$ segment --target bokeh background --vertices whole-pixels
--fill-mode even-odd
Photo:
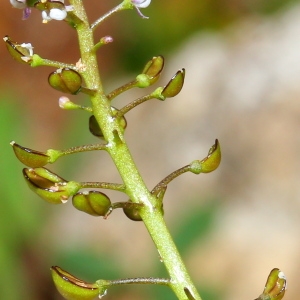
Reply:
[[[271,269],[277,266],[284,271],[289,281],[289,288],[284,300],[296,299],[299,293],[300,213],[299,157],[300,149],[300,1],[234,0],[219,0],[157,1],[153,0],[151,6],[142,12],[151,18],[143,21],[134,11],[123,12],[108,20],[95,34],[96,40],[105,35],[113,35],[114,42],[99,50],[99,63],[104,84],[107,92],[134,78],[152,56],[162,54],[166,60],[166,67],[160,82],[163,86],[179,68],[186,67],[186,82],[181,94],[164,102],[154,101],[144,104],[128,114],[128,126],[126,136],[136,161],[150,189],[166,175],[193,160],[205,157],[215,138],[219,138],[223,152],[222,164],[216,172],[204,175],[185,174],[169,185],[165,200],[165,212],[166,220],[191,274],[205,300],[254,299],[260,294]],[[0,130],[1,134],[0,171],[1,206],[0,213],[0,281],[1,299],[15,299],[48,300],[61,299],[51,283],[49,266],[58,265],[83,279],[93,281],[100,278],[111,279],[126,277],[167,276],[158,255],[142,223],[131,222],[120,211],[116,211],[106,220],[91,217],[75,210],[71,204],[56,206],[46,203],[29,191],[21,173],[22,165],[15,158],[9,143],[12,139],[20,144],[41,151],[51,148],[63,149],[76,145],[98,142],[88,131],[88,116],[82,112],[60,110],[58,106],[59,93],[48,86],[47,77],[52,70],[44,67],[36,69],[14,62],[8,54],[3,43],[0,47]],[[32,43],[36,53],[43,57],[75,64],[79,57],[75,32],[62,22],[41,23],[40,13],[34,11],[28,20],[21,21],[22,12],[11,8],[9,1],[0,1],[0,30],[2,36],[8,35],[15,41]],[[87,153],[64,158],[49,168],[68,180],[121,182],[114,167],[105,153]],[[111,289],[105,299],[174,299],[174,294],[164,287],[129,286]],[[118,1],[97,1],[85,0],[91,21],[116,5]],[[144,93],[140,90],[125,93],[113,104],[118,108]],[[108,193],[113,201],[126,201],[123,195]],[[71,99],[79,103],[87,104],[87,99],[79,96]]]

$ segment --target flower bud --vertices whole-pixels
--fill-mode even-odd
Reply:
[[[7,48],[12,57],[19,62],[24,63],[29,65],[32,60],[33,52],[33,48],[31,44],[29,43],[25,43],[19,44],[11,40],[10,40],[9,36],[6,36],[2,39],[5,41],[6,45]]]
[[[283,272],[278,269],[279,268],[274,268],[270,273],[267,280],[263,293],[256,299],[254,300],[281,300],[283,297],[285,293],[287,285],[286,282],[286,278]]]
[[[45,165],[50,162],[50,157],[45,153],[37,151],[27,148],[21,146],[13,141],[10,143],[12,146],[15,154],[19,161],[28,166],[32,168],[41,167]]]
[[[79,279],[57,266],[53,266],[50,270],[51,270],[53,280],[56,287],[59,292],[65,299],[70,300],[94,300],[97,296],[105,294],[105,290],[101,291],[97,283],[88,283],[80,279]]]
[[[55,89],[62,92],[72,94],[77,94],[80,92],[82,83],[82,78],[80,74],[74,70],[67,68],[62,68],[64,69],[59,69],[49,75],[48,80],[49,84]]]
[[[33,169],[23,168],[23,175],[30,189],[46,201],[54,204],[58,204],[65,203],[69,197],[74,195],[78,192],[81,187],[79,183],[72,181],[67,181],[45,168],[37,168]]]
[[[216,139],[214,144],[210,149],[207,156],[202,160],[201,161],[197,160],[193,161],[189,166],[190,166],[190,171],[196,174],[203,173],[208,173],[214,171],[219,165],[221,161],[221,150],[220,145],[217,139]]]
[[[59,99],[59,107],[66,110],[71,110],[80,109],[83,107],[79,105],[72,102],[69,98],[65,96],[61,96]]]
[[[163,100],[166,98],[174,97],[175,96],[180,92],[182,88],[184,83],[185,73],[185,69],[181,69],[175,74],[164,88],[161,93]]]
[[[110,200],[105,194],[98,191],[83,191],[85,192],[80,192],[74,195],[72,199],[73,206],[77,209],[81,211],[85,212],[93,216],[106,216],[109,212],[111,209],[111,202]]]

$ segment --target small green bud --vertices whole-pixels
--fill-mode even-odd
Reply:
[[[286,282],[286,278],[283,272],[278,269],[279,268],[274,268],[270,273],[267,280],[263,293],[256,299],[254,300],[281,300],[284,296],[286,289],[287,285]]]
[[[33,52],[33,48],[31,44],[29,43],[25,43],[19,44],[11,40],[9,36],[5,36],[3,39],[9,52],[13,58],[19,62],[27,64],[30,64],[32,60]]]
[[[53,266],[50,270],[51,270],[53,280],[56,287],[59,292],[65,299],[70,300],[94,300],[97,296],[106,294],[106,290],[100,291],[99,284],[95,283],[88,283],[80,279],[79,279],[57,266]]]
[[[185,69],[181,69],[175,74],[164,88],[160,95],[162,95],[164,99],[176,96],[181,90],[183,86],[184,82],[185,74]]]
[[[37,168],[33,169],[23,168],[23,175],[30,189],[46,201],[51,203],[56,204],[66,203],[69,197],[74,195],[78,192],[81,187],[79,183],[72,181],[67,181],[45,168]]]
[[[105,216],[110,212],[111,208],[111,202],[110,200],[105,194],[98,191],[83,191],[85,192],[80,192],[74,195],[72,199],[73,206],[77,209],[93,216]]]
[[[82,83],[82,78],[80,74],[74,70],[67,68],[62,68],[64,69],[59,69],[49,75],[48,80],[50,86],[59,91],[70,94],[77,94],[80,92]]]
[[[49,163],[50,161],[50,157],[45,153],[37,151],[27,148],[21,146],[13,141],[10,143],[12,146],[16,156],[19,160],[21,162],[27,166],[31,167],[32,168],[41,167]]]
[[[210,149],[207,156],[203,159],[201,161],[197,160],[193,161],[189,166],[190,167],[190,171],[196,174],[203,173],[208,173],[214,171],[219,165],[221,161],[221,150],[220,145],[218,140],[216,139],[214,144]]]

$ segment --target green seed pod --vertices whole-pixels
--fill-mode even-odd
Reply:
[[[49,75],[48,80],[50,86],[59,91],[70,94],[77,94],[80,92],[82,83],[82,78],[80,74],[74,70],[67,68],[62,68],[64,69],[59,69]]]
[[[77,209],[93,216],[106,216],[109,212],[111,209],[111,202],[110,200],[105,194],[98,191],[83,191],[85,192],[80,192],[74,195],[72,199],[73,206]]]
[[[45,153],[37,151],[27,148],[21,146],[13,141],[10,143],[12,146],[15,154],[19,161],[28,166],[32,168],[41,167],[49,163],[50,157]]]
[[[92,300],[101,294],[101,295],[105,294],[105,290],[101,291],[97,283],[88,283],[80,279],[79,279],[57,266],[53,266],[50,270],[51,270],[53,280],[56,287],[59,292],[65,299],[70,300]]]
[[[283,272],[278,269],[279,268],[274,268],[270,273],[267,280],[263,293],[256,299],[254,300],[281,300],[284,296],[286,289],[287,285],[286,282],[286,278]]]
[[[93,135],[97,137],[102,138],[104,137],[102,132],[98,124],[94,115],[92,115],[91,117],[90,115],[89,122],[89,130]]]
[[[134,221],[141,221],[142,219],[140,215],[140,211],[143,206],[143,204],[138,203],[134,203],[130,200],[122,204],[122,206],[120,205],[117,207],[122,207],[125,214],[128,218]],[[160,206],[156,208],[160,210],[163,215],[164,213],[163,206],[162,201]]]
[[[181,69],[175,74],[164,88],[161,94],[163,96],[163,100],[166,98],[174,97],[175,96],[180,92],[182,88],[184,83],[185,73],[185,69]]]
[[[124,204],[123,210],[126,216],[130,219],[134,221],[142,221],[142,217],[141,219],[139,211],[140,206],[136,205],[138,204],[133,203],[130,201],[129,200],[126,204],[125,206]]]
[[[29,43],[25,43],[19,44],[11,40],[9,36],[5,36],[3,39],[9,52],[13,58],[14,59],[19,62],[21,63],[30,64],[32,60],[33,52],[33,48],[31,44]]]
[[[94,115],[92,115],[89,119],[89,130],[93,135],[97,137],[102,138],[104,137],[102,132]],[[124,132],[127,126],[127,122],[124,116],[121,117],[116,120],[120,123],[119,124],[123,130],[123,132]],[[111,107],[113,112],[113,115],[116,115],[119,110],[113,107]]]
[[[152,81],[151,84],[155,83],[158,79],[164,67],[164,60],[163,56],[156,56],[158,57],[154,57],[149,61],[148,61],[143,70],[142,73],[148,75]]]
[[[197,160],[193,161],[189,166],[190,167],[190,171],[196,174],[203,173],[208,173],[214,171],[219,165],[221,161],[221,150],[220,145],[218,140],[216,139],[214,144],[210,149],[207,156],[202,160],[201,161]]]
[[[45,168],[37,168],[33,169],[23,168],[23,175],[30,189],[46,201],[51,203],[56,204],[66,203],[69,197],[77,193],[81,187],[79,183],[72,181],[67,181]]]

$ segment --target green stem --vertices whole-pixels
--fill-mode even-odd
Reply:
[[[68,64],[43,58],[36,54],[34,54],[32,58],[31,67],[46,66],[57,68],[57,69],[62,68],[69,68],[75,70],[76,70],[76,66],[72,64]]]
[[[96,144],[92,145],[89,145],[77,146],[69,148],[70,149],[60,150],[48,149],[46,153],[51,159],[47,162],[50,163],[54,163],[58,159],[63,156],[73,154],[90,151],[99,150],[106,150],[106,145],[104,144]]]
[[[91,188],[106,189],[115,190],[123,192],[125,191],[125,186],[122,184],[113,183],[103,182],[81,182],[80,184],[81,188]]]
[[[137,80],[133,80],[135,81],[132,81],[116,89],[108,94],[107,97],[109,100],[113,100],[114,98],[122,93],[124,93],[124,92],[137,86]]]
[[[201,300],[201,298],[192,282],[184,264],[170,234],[167,228],[161,212],[160,212],[158,200],[147,188],[136,167],[124,138],[122,129],[113,116],[110,102],[105,95],[101,82],[96,57],[92,50],[94,46],[93,35],[93,31],[90,26],[83,6],[82,0],[70,0],[76,14],[83,22],[77,28],[79,42],[82,62],[86,66],[86,70],[82,74],[88,88],[98,91],[91,98],[93,113],[107,142],[107,151],[110,155],[119,172],[125,186],[125,191],[132,202],[143,204],[140,214],[150,234],[162,260],[163,261],[170,276],[171,281],[170,285],[174,292],[180,300],[185,300],[189,298],[185,290],[188,290],[195,300]]]
[[[161,181],[153,188],[152,193],[153,194],[157,195],[158,192],[165,187],[173,180],[177,177],[189,171],[190,171],[190,165],[188,165],[176,170],[170,174]]]
[[[139,284],[150,284],[161,285],[165,285],[169,286],[171,282],[170,281],[169,279],[161,278],[155,278],[149,277],[147,278],[130,278],[115,280],[109,280],[108,283],[110,286],[117,285]]]
[[[116,113],[116,118],[119,118],[123,116],[135,107],[151,99],[153,99],[152,94],[151,94],[139,98],[131,102],[119,110],[117,114]]]
[[[120,5],[119,5],[112,9],[107,13],[98,19],[92,24],[91,24],[90,28],[93,30],[100,24],[109,17],[116,13],[117,12],[123,9],[124,9],[121,3]]]

